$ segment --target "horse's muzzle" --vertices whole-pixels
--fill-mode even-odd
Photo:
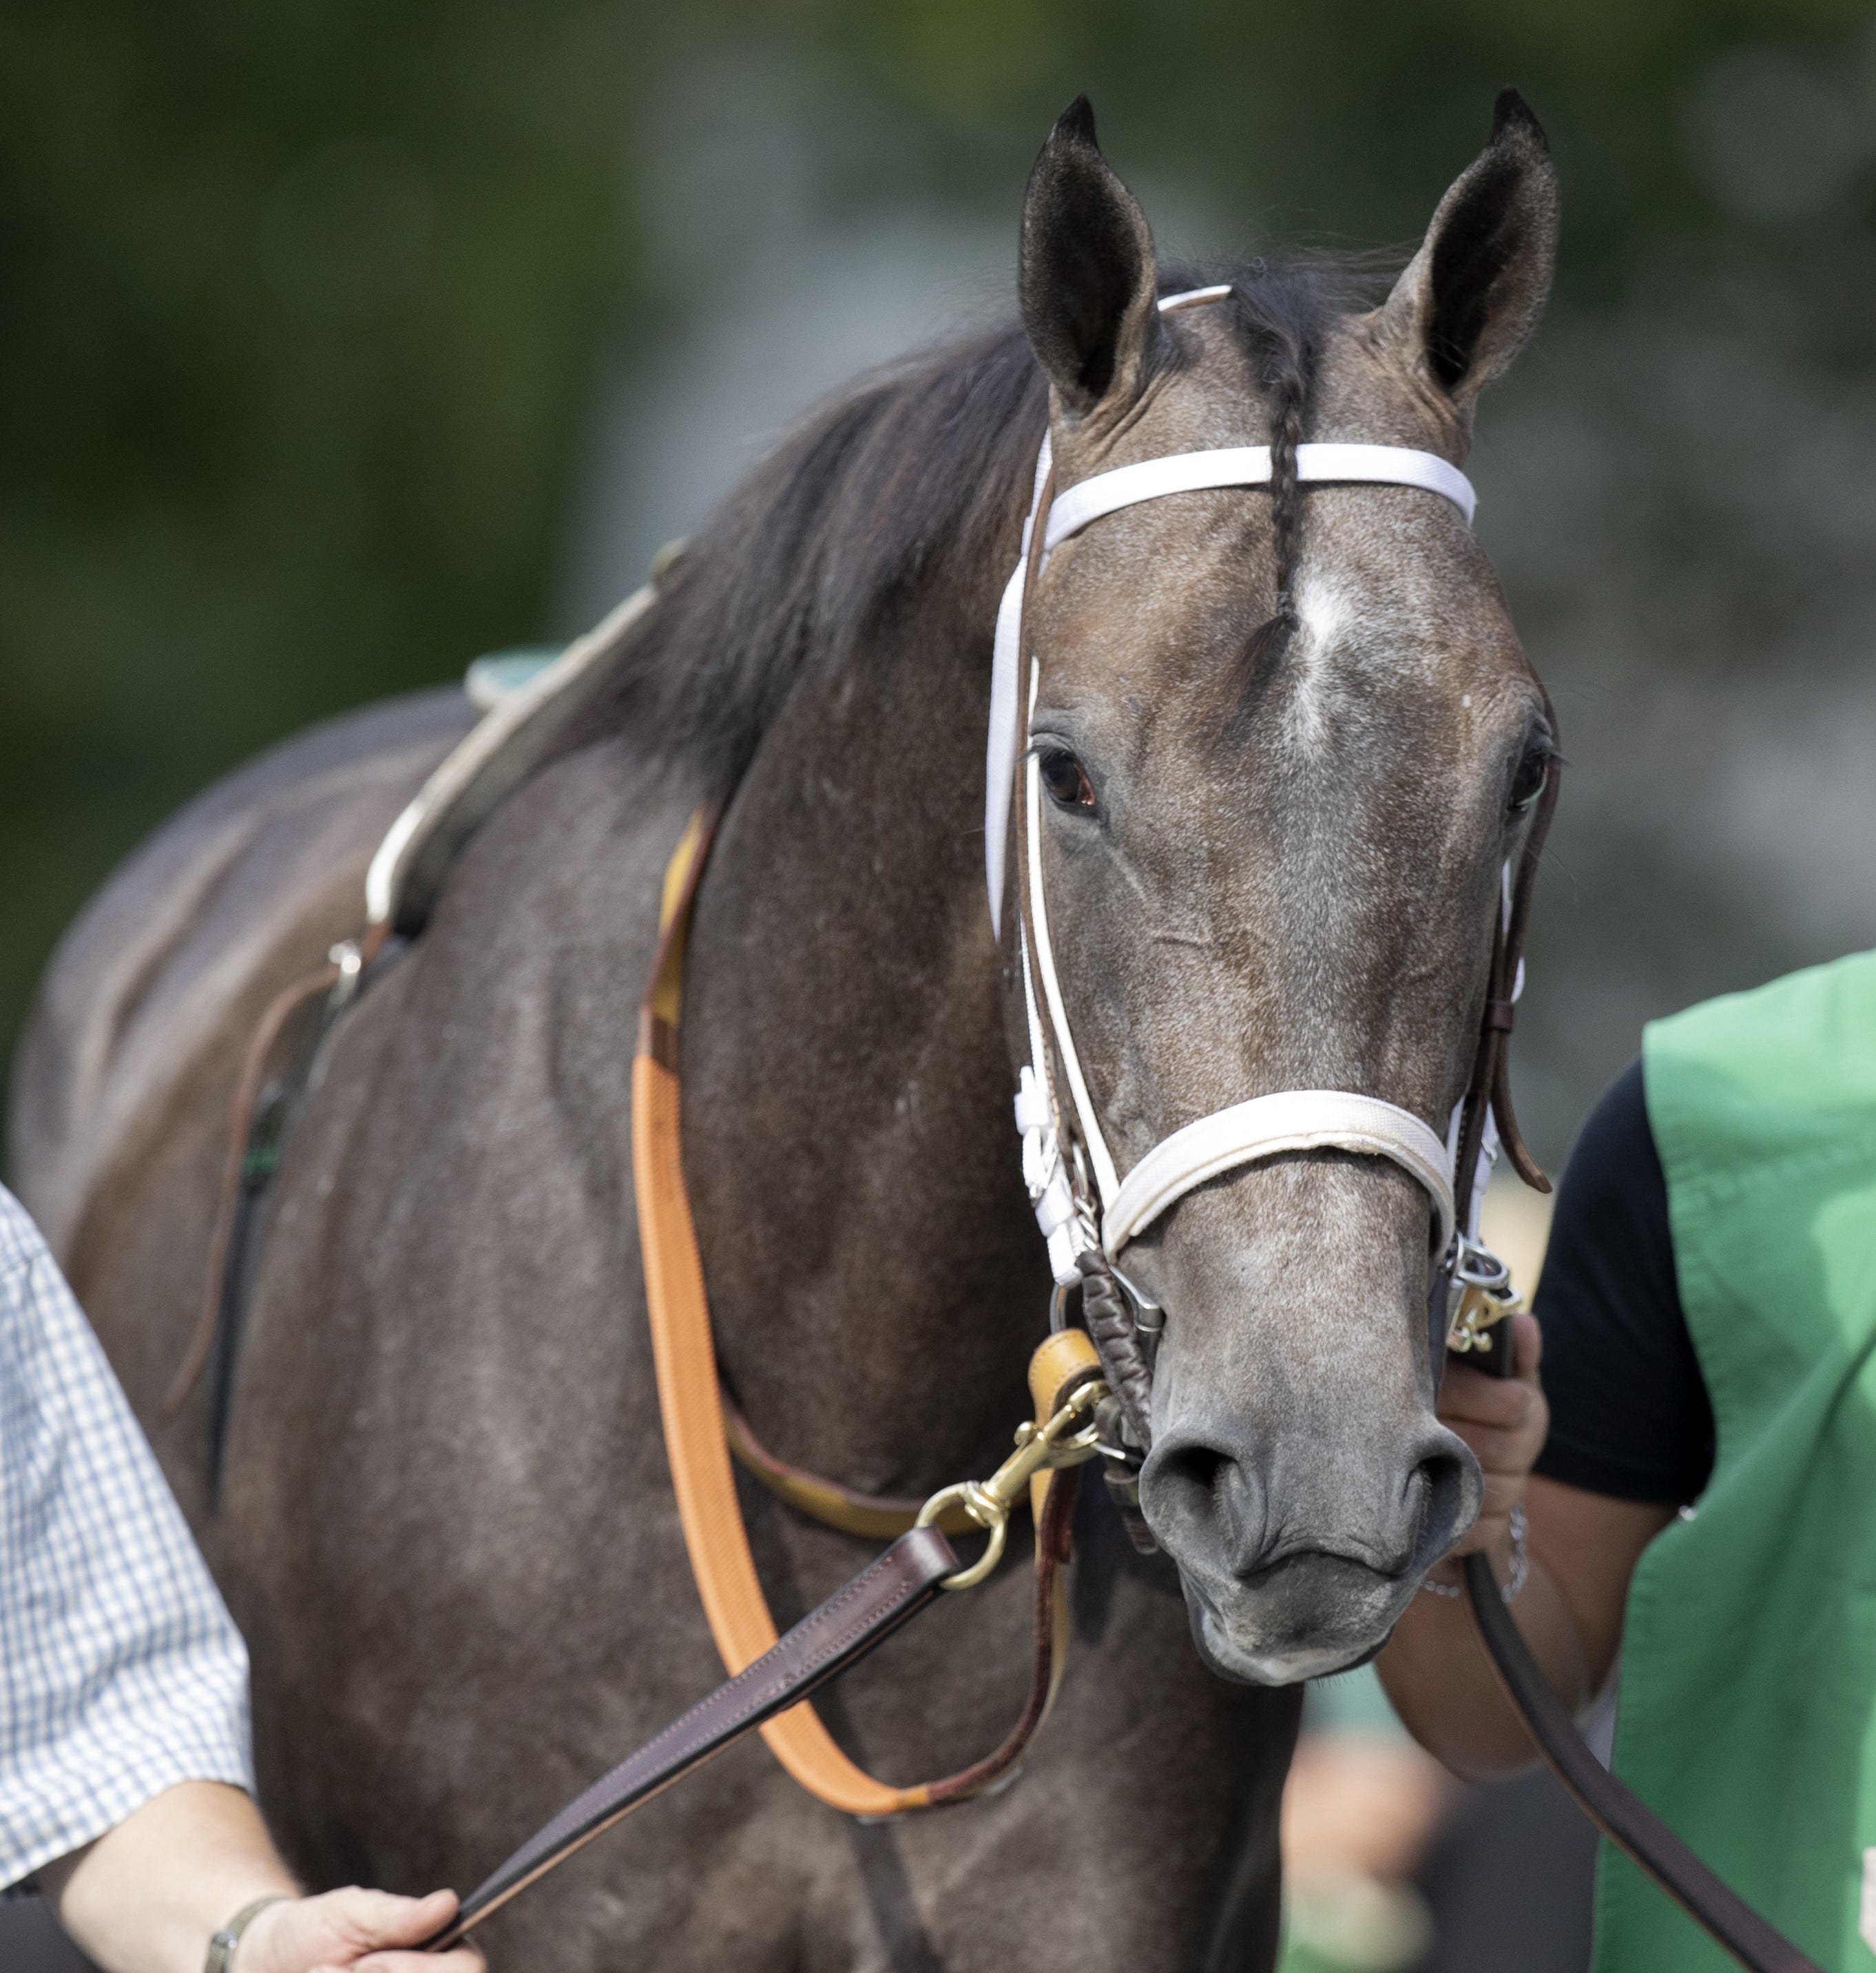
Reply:
[[[1206,1663],[1223,1675],[1259,1683],[1285,1683],[1347,1668],[1379,1647],[1432,1564],[1446,1553],[1477,1517],[1483,1488],[1475,1460],[1459,1438],[1428,1417],[1393,1461],[1316,1440],[1296,1447],[1297,1459],[1234,1458],[1209,1435],[1172,1430],[1157,1441],[1141,1474],[1141,1502],[1150,1526],[1180,1569],[1197,1644]]]

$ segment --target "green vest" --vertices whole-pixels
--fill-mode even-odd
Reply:
[[[1643,1060],[1648,1116],[1665,1172],[1678,1281],[1691,1338],[1712,1402],[1717,1436],[1714,1470],[1694,1517],[1671,1523],[1643,1554],[1627,1598],[1614,1768],[1734,1889],[1832,1973],[1871,1973],[1876,1958],[1858,1931],[1867,1854],[1876,1844],[1876,957],[1864,954],[1699,1006],[1646,1029]],[[1605,1847],[1599,1884],[1597,1973],[1720,1973],[1734,1963],[1631,1864]]]

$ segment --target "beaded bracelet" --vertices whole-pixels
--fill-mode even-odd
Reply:
[[[1524,1588],[1529,1571],[1529,1559],[1527,1543],[1527,1522],[1522,1503],[1513,1506],[1508,1516],[1511,1544],[1510,1573],[1500,1592],[1503,1602],[1509,1605]],[[1423,1591],[1444,1598],[1457,1598],[1463,1593],[1461,1585],[1437,1582],[1429,1577],[1419,1586]]]

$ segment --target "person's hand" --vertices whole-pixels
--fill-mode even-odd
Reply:
[[[235,1953],[232,1973],[483,1973],[484,1962],[475,1948],[465,1944],[445,1954],[428,1955],[412,1949],[444,1929],[458,1906],[455,1893],[441,1890],[418,1899],[354,1887],[270,1905],[254,1919]]]
[[[1473,1527],[1452,1551],[1453,1558],[1481,1549],[1502,1556],[1509,1549],[1511,1510],[1523,1501],[1527,1477],[1547,1435],[1549,1417],[1538,1375],[1542,1336],[1534,1317],[1521,1312],[1506,1318],[1514,1327],[1516,1375],[1502,1379],[1455,1360],[1448,1361],[1437,1410],[1439,1419],[1465,1441],[1478,1460],[1484,1481],[1483,1505]],[[1457,1575],[1449,1562],[1439,1566],[1443,1579]]]

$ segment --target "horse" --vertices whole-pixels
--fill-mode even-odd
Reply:
[[[327,1036],[286,1135],[249,1288],[220,1487],[210,1487],[205,1394],[161,1415],[202,1297],[239,1062],[264,1006],[358,923],[364,869],[398,811],[472,721],[453,691],[392,701],[293,738],[208,791],[133,855],[69,932],[45,978],[16,1073],[11,1170],[83,1301],[250,1642],[261,1802],[309,1882],[467,1883],[592,1775],[716,1680],[661,1448],[632,1196],[629,1065],[666,859],[695,809],[722,810],[691,929],[683,1032],[684,1160],[725,1384],[765,1445],[855,1488],[917,1497],[999,1460],[1052,1287],[1009,1124],[1023,986],[984,900],[983,752],[994,623],[1046,433],[1058,484],[1194,447],[1272,447],[1270,489],[1196,490],[1130,507],[1059,549],[1032,584],[1041,833],[1062,989],[1107,1139],[1129,1163],[1180,1123],[1265,1091],[1368,1091],[1445,1132],[1474,1062],[1501,891],[1555,748],[1543,699],[1485,555],[1451,502],[1408,486],[1301,484],[1305,437],[1465,456],[1478,394],[1510,363],[1541,310],[1555,252],[1557,182],[1543,132],[1508,91],[1485,149],[1450,188],[1397,280],[1309,257],[1205,270],[1217,298],[1170,314],[1148,224],[1076,104],[1049,134],[1024,195],[1017,323],[862,381],[761,464],[660,578],[573,728],[462,848],[430,921]],[[1305,1677],[1364,1661],[1478,1510],[1477,1464],[1436,1418],[1429,1198],[1393,1163],[1324,1148],[1243,1163],[1187,1193],[1128,1250],[1128,1281],[1163,1314],[1138,1503],[1161,1553],[1138,1553],[1097,1487],[1082,1490],[1067,1677],[1016,1784],[962,1807],[868,1824],[810,1801],[753,1742],[740,1746],[499,1915],[483,1935],[498,1967],[692,1969],[1268,1968],[1278,1929],[1278,1811]],[[1029,1588],[1011,1568],[890,1641],[823,1702],[833,1730],[878,1773],[942,1772],[984,1752],[1026,1689]],[[743,1505],[767,1592],[786,1621],[853,1573],[866,1549],[748,1483]]]

